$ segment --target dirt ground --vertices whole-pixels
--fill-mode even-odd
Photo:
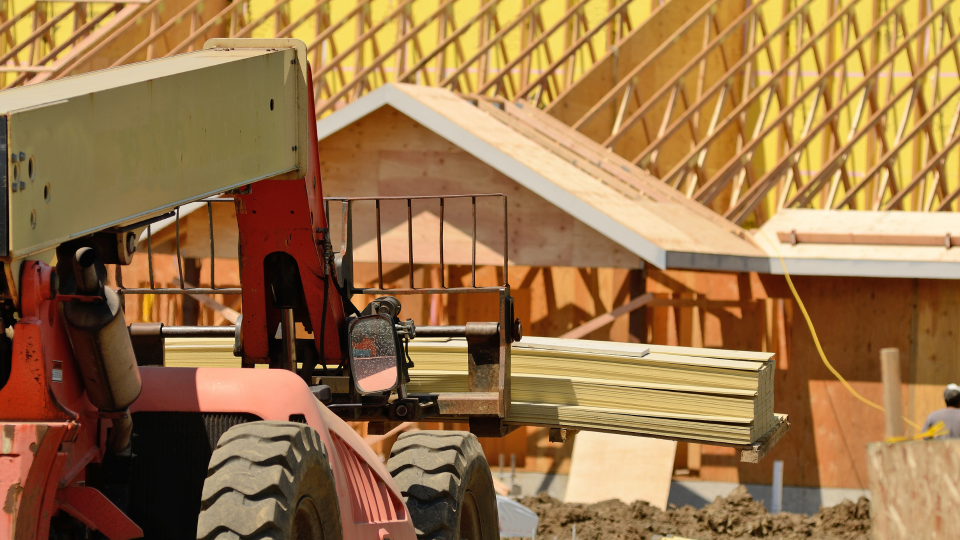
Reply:
[[[762,538],[790,540],[809,539],[867,540],[870,536],[870,514],[869,503],[864,497],[855,503],[846,501],[834,507],[822,508],[818,514],[813,516],[786,513],[770,514],[760,502],[754,501],[744,486],[740,486],[725,498],[719,498],[698,510],[690,506],[679,508],[671,504],[665,512],[644,502],[625,503],[618,500],[610,500],[588,505],[562,502],[543,493],[536,497],[525,497],[520,502],[537,513],[540,519],[537,538],[543,540],[571,540],[574,524],[577,540],[647,540],[656,535],[673,535],[700,540],[722,540]]]

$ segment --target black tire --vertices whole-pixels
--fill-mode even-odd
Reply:
[[[224,433],[211,457],[207,477],[204,483],[197,532],[197,540],[228,540],[247,539],[296,540],[304,539],[341,540],[343,536],[334,478],[325,448],[314,429],[301,423],[258,421],[235,426]]]
[[[498,540],[499,526],[495,492],[490,469],[476,436],[467,432],[445,431],[416,431],[401,434],[391,451],[388,467],[399,487],[414,524],[419,540]]]

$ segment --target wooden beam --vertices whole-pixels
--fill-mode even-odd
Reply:
[[[213,298],[206,294],[195,294],[185,293],[185,296],[188,296],[203,305],[218,312],[226,320],[232,324],[236,324],[239,317],[240,313],[218,302]],[[184,285],[185,289],[197,288],[185,280]],[[173,282],[175,286],[179,286],[179,279],[174,278]]]
[[[646,310],[634,310],[629,315],[629,338],[631,342],[647,343],[647,323]],[[645,268],[629,270],[627,278],[629,280],[630,298],[638,298],[647,293],[646,286],[647,273]]]
[[[886,437],[890,438],[903,437],[905,433],[903,414],[899,348],[885,348],[880,350],[882,380],[884,397]]]
[[[632,300],[626,304],[615,309],[605,314],[600,315],[560,336],[560,338],[567,339],[578,339],[612,322],[617,318],[625,314],[629,313],[646,305],[654,299],[653,293],[646,293]]]
[[[942,234],[918,235],[880,234],[807,232],[792,231],[778,231],[777,236],[780,242],[792,244],[808,243],[815,244],[841,244],[864,245],[935,246],[947,248],[960,245],[960,238],[954,237],[949,231]]]

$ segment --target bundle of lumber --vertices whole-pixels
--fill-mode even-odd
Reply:
[[[778,421],[773,409],[773,354],[548,338],[526,337],[512,347],[512,402],[507,420],[514,423],[614,431],[740,445],[752,444],[775,427]],[[418,339],[411,342],[409,352],[416,366],[411,372],[410,392],[467,392],[466,354],[468,345],[464,339]]]
[[[551,338],[527,337],[512,346],[511,406],[506,421],[510,423],[626,433],[743,446],[754,444],[782,421],[773,411],[773,354]],[[409,352],[415,364],[407,390],[412,393],[468,392],[467,369],[467,344],[465,339],[421,339],[410,341]],[[232,355],[233,339],[166,339],[166,366],[239,367],[240,361]]]

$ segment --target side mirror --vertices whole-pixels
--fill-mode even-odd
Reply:
[[[388,314],[378,314],[358,318],[352,321],[348,328],[350,343],[350,365],[356,388],[361,394],[380,393],[394,389],[399,383],[399,364],[397,355],[395,331],[392,319]]]

